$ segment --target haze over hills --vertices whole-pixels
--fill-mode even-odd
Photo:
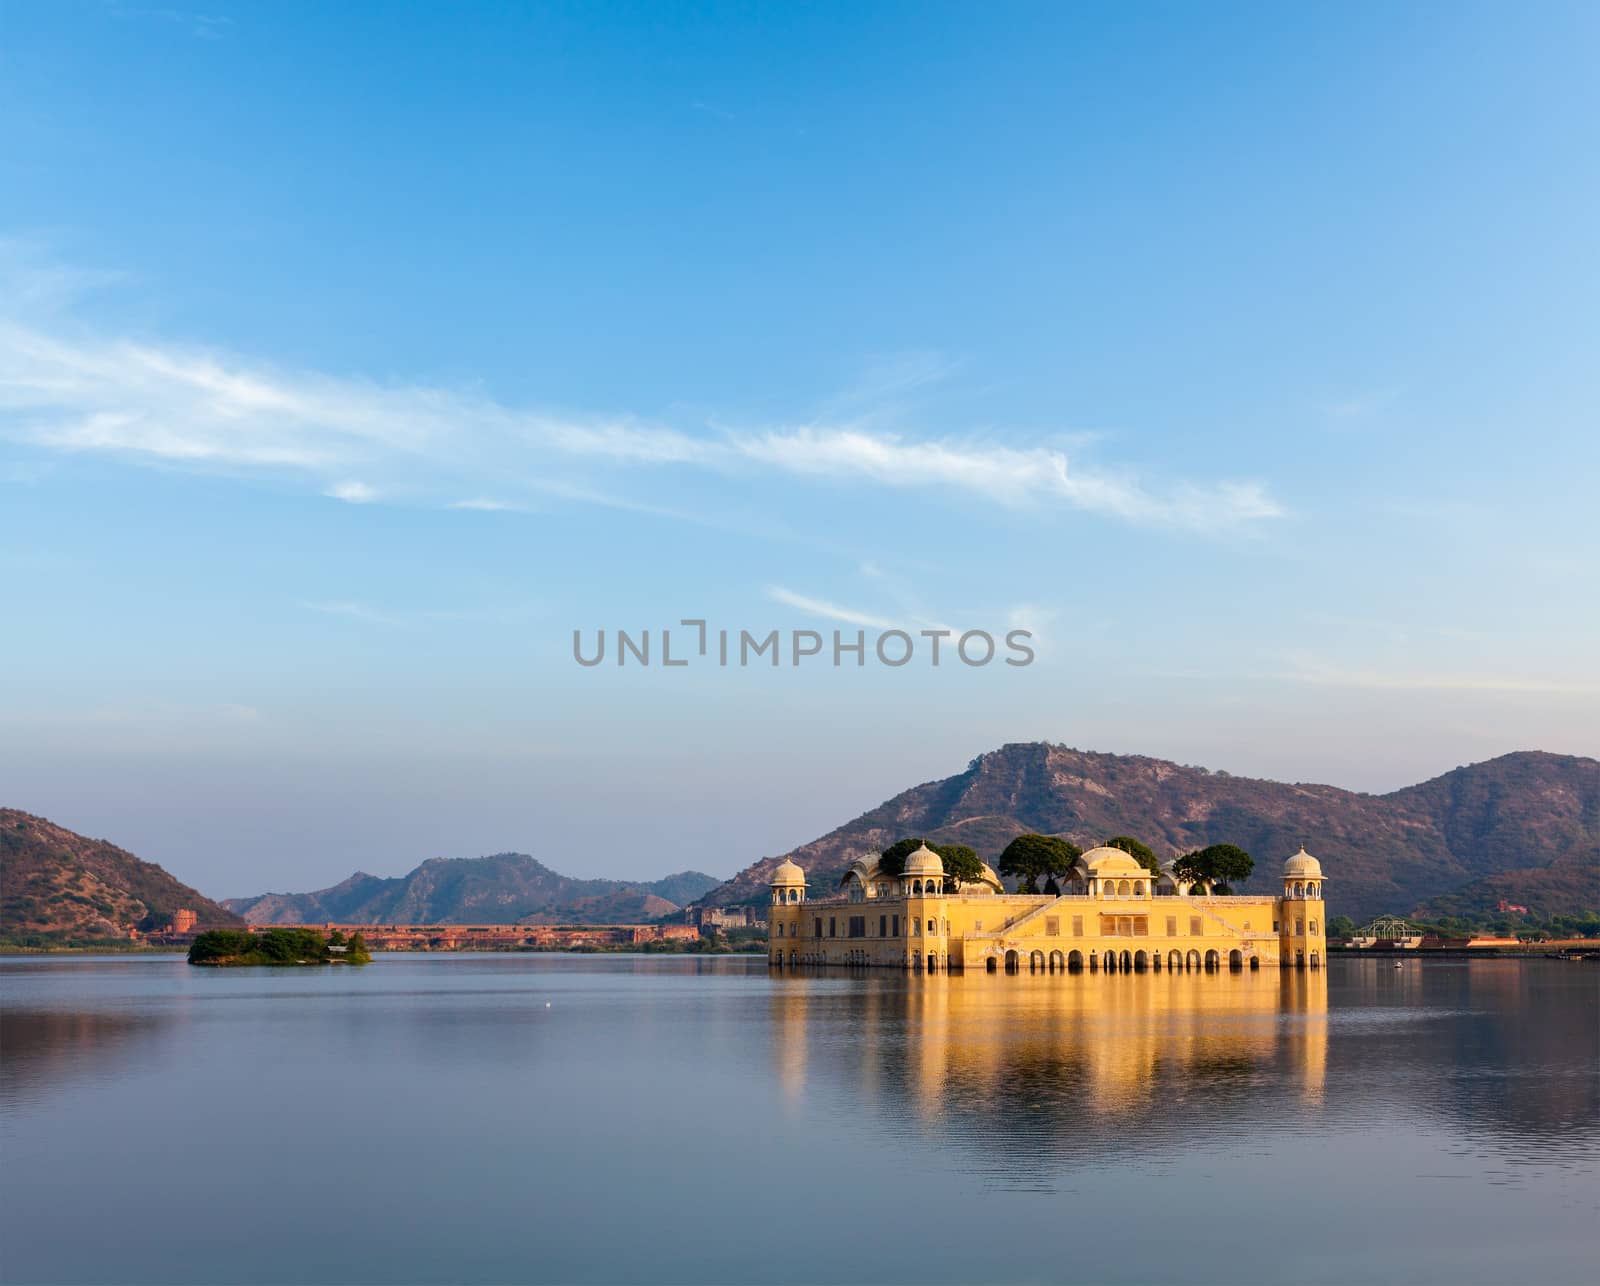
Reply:
[[[241,918],[154,865],[104,840],[90,839],[20,810],[0,808],[0,941],[18,942],[38,938],[61,941],[127,938],[130,927],[146,932],[166,926],[180,907],[195,910],[200,928],[241,927]]]
[[[720,883],[715,877],[687,870],[652,882],[632,883],[606,879],[578,879],[558,874],[527,854],[505,853],[470,859],[431,859],[404,876],[385,878],[359,872],[330,888],[302,894],[270,893],[254,897],[224,899],[223,905],[251,923],[270,924],[340,922],[397,924],[638,923],[670,916]]]
[[[771,869],[786,855],[803,865],[816,892],[832,891],[849,862],[907,835],[969,845],[992,861],[1014,835],[1030,831],[1060,835],[1083,847],[1122,833],[1148,842],[1163,859],[1212,843],[1235,842],[1256,857],[1257,869],[1247,889],[1272,888],[1279,863],[1303,842],[1325,864],[1331,910],[1362,920],[1383,913],[1480,914],[1505,897],[1542,915],[1600,908],[1600,760],[1535,752],[1514,752],[1380,797],[1330,786],[1244,778],[1152,758],[1082,751],[1046,743],[1014,743],[977,757],[959,775],[913,787],[790,854],[762,858],[705,897],[707,905],[765,902]]]
[[[1304,842],[1326,864],[1331,910],[1363,920],[1381,912],[1480,918],[1502,900],[1525,905],[1535,917],[1600,910],[1600,760],[1535,752],[1510,753],[1380,797],[1321,785],[1261,781],[1145,757],[1094,753],[1041,743],[1010,744],[976,758],[962,773],[908,790],[794,852],[817,892],[832,891],[848,862],[908,834],[970,845],[991,861],[1013,836],[1028,830],[1061,835],[1084,847],[1118,833],[1139,836],[1165,858],[1213,842],[1236,842],[1256,856],[1258,872],[1246,888],[1272,888],[1278,862]],[[165,925],[180,906],[194,909],[202,927],[337,921],[402,924],[644,922],[670,916],[698,898],[711,905],[765,902],[774,856],[755,862],[726,883],[692,870],[651,882],[568,878],[525,854],[429,860],[401,878],[358,873],[329,889],[212,901],[156,866],[103,840],[91,839],[19,810],[0,808],[0,941],[39,937],[54,941],[118,938]]]

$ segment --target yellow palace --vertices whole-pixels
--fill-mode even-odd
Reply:
[[[844,876],[838,895],[807,901],[803,868],[787,859],[772,873],[768,963],[778,967],[822,964],[894,967],[930,973],[970,969],[1014,971],[1320,968],[1325,950],[1321,866],[1303,847],[1284,862],[1282,896],[1212,895],[1184,884],[1165,871],[1156,876],[1119,848],[1097,847],[1082,855],[1060,894],[1007,894],[998,876],[986,865],[979,879],[947,891],[942,859],[925,845],[909,855],[901,875],[880,871],[876,855],[857,861]]]

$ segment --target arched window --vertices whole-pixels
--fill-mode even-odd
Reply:
[[[1126,879],[1119,882],[1117,890],[1119,896],[1128,896],[1130,893],[1130,883]]]
[[[1317,936],[1319,932],[1318,920],[1312,919],[1309,923],[1309,932],[1311,936]]]

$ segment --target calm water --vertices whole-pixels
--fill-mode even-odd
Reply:
[[[762,960],[478,954],[380,957],[365,971],[193,970],[174,958],[0,960],[1,1274],[6,1282],[728,1282],[1151,1280],[1558,1282],[1591,1280],[1600,1246],[1600,967],[1549,962],[1337,962],[1323,974],[908,978],[891,974],[770,977]]]

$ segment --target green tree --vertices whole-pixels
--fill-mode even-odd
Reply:
[[[883,851],[880,855],[878,864],[881,872],[892,877],[897,877],[903,874],[907,857],[926,842],[920,837],[901,838]]]
[[[948,888],[953,889],[955,881],[974,882],[982,875],[982,861],[976,851],[965,845],[946,845],[932,843],[921,837],[907,837],[896,841],[880,854],[878,862],[879,871],[891,877],[898,877],[904,873],[906,861],[912,853],[925,844],[942,859]]]
[[[294,964],[304,961],[309,962],[326,961],[330,956],[327,943],[320,932],[310,929],[271,928],[255,936],[256,948],[252,954],[262,957],[263,962],[271,964]]]
[[[1353,919],[1345,915],[1339,915],[1330,919],[1327,925],[1327,937],[1332,938],[1349,938],[1354,935],[1358,926]]]
[[[1038,893],[1038,879],[1067,875],[1082,852],[1078,847],[1058,837],[1032,833],[1016,836],[1001,853],[996,870],[1001,874],[1017,877],[1019,892]]]
[[[1204,885],[1208,880],[1208,874],[1202,859],[1202,850],[1196,850],[1179,856],[1173,863],[1173,875],[1178,881],[1192,885]]]
[[[1129,836],[1117,836],[1105,841],[1105,846],[1119,849],[1134,857],[1142,867],[1154,875],[1160,875],[1160,863],[1154,851],[1137,839]]]
[[[1213,879],[1230,891],[1234,885],[1246,882],[1253,870],[1253,859],[1247,852],[1235,845],[1223,843],[1210,846],[1202,851],[1206,857]]]
[[[946,879],[946,891],[955,891],[959,883],[973,883],[982,878],[983,864],[976,851],[965,845],[941,845],[930,846],[940,857],[943,863]]]
[[[363,935],[358,931],[350,936],[344,956],[346,963],[354,965],[362,965],[370,963],[371,956]]]
[[[198,934],[190,946],[188,960],[190,964],[206,964],[250,954],[255,948],[255,936],[247,931],[231,930],[211,930]]]
[[[1245,882],[1253,870],[1253,860],[1247,852],[1234,845],[1225,843],[1212,845],[1184,855],[1174,862],[1174,874],[1179,880],[1214,890],[1231,891],[1232,884]]]

